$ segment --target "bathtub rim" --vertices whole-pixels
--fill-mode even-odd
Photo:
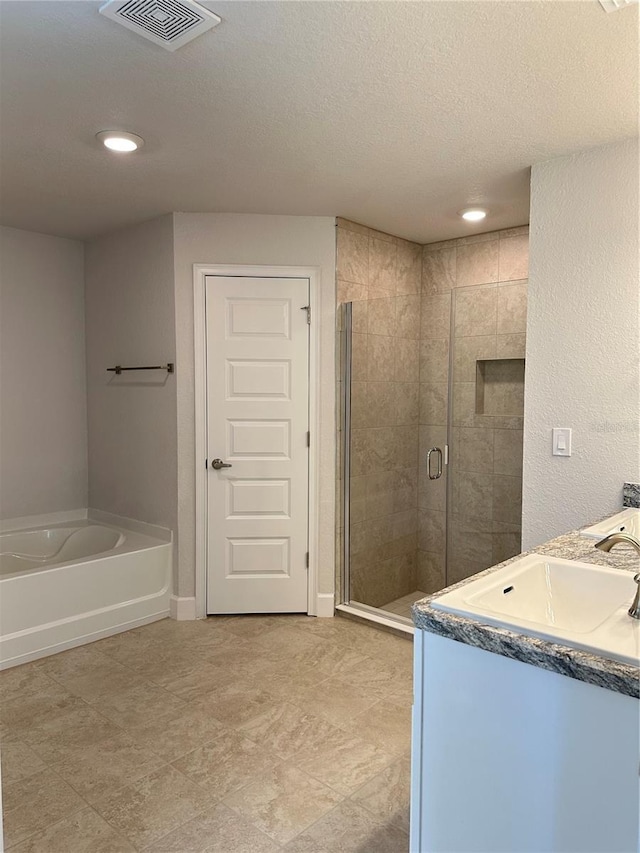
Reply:
[[[145,522],[93,508],[78,508],[78,509],[5,519],[0,519],[0,534],[15,532],[25,532],[29,530],[88,520],[107,526],[121,528],[160,540],[165,543],[173,543],[173,530],[162,526]]]
[[[0,585],[27,575],[35,575],[45,572],[68,568],[69,566],[101,560],[108,560],[116,558],[125,554],[161,548],[172,544],[138,532],[97,521],[92,518],[84,518],[76,521],[77,529],[81,529],[92,525],[105,527],[118,533],[124,537],[124,541],[110,549],[61,562],[54,562],[3,574],[0,574]],[[15,533],[37,532],[41,530],[56,529],[57,525],[50,525],[19,530],[8,530],[0,533],[0,538]],[[71,525],[67,522],[57,526],[64,528]]]

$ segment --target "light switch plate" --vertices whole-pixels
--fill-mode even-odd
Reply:
[[[552,454],[556,456],[562,456],[567,457],[571,456],[571,436],[572,430],[569,428],[552,428]]]

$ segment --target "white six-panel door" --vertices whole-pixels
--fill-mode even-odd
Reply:
[[[206,276],[208,517],[207,530],[207,613],[307,612],[308,596],[308,528],[309,335],[306,307],[309,303],[309,279]]]

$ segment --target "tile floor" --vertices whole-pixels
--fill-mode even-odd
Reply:
[[[381,609],[404,617],[410,620],[412,619],[411,608],[412,604],[429,594],[421,591],[416,591],[409,594],[389,602],[381,607]]]
[[[408,846],[409,765],[412,645],[410,640],[341,618],[323,620],[299,616],[217,617],[195,623],[166,620],[0,673],[0,723],[6,848],[13,853],[125,853],[141,849],[154,853],[334,853],[406,853]]]

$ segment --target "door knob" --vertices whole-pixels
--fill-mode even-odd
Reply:
[[[225,468],[229,468],[233,466],[229,463],[224,463],[221,459],[217,458],[212,460],[211,465],[212,468],[218,470]]]

